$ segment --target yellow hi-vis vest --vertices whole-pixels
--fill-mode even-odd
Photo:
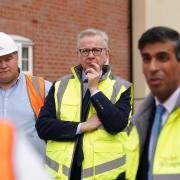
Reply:
[[[115,179],[121,173],[125,171],[125,152],[124,145],[127,139],[127,134],[125,131],[118,133],[115,135],[108,134],[103,127],[102,127],[94,131],[85,133],[83,139],[83,147],[84,159],[82,165],[82,179],[90,180],[95,179],[101,179],[108,180]],[[82,95],[81,84],[74,69],[72,69],[73,75],[72,77],[66,77],[60,81],[56,82],[55,87],[55,95],[54,95],[56,107],[57,117],[62,120],[67,121],[71,120],[75,122],[80,122],[81,114]],[[46,151],[47,159],[47,166],[49,171],[54,175],[55,179],[59,179],[64,180],[69,179],[70,175],[73,158],[77,142],[60,142],[49,140],[48,139]],[[109,77],[110,71],[107,75],[107,78],[99,83],[98,88],[114,103],[119,99],[121,95],[125,90],[131,86],[130,82],[120,79],[114,80]],[[97,112],[91,104],[87,119],[91,117],[91,116]]]
[[[156,147],[154,160],[153,167],[153,180],[180,180],[180,139],[179,141],[180,133],[180,96],[177,101],[176,106],[172,112],[169,116],[166,122],[163,126],[159,135]],[[153,98],[150,94],[140,108],[138,114],[132,118],[132,123],[133,125],[128,138],[127,149],[127,160],[126,179],[131,180],[135,180],[139,164],[139,161],[145,141],[145,137],[147,133],[148,119],[152,111],[152,104]]]

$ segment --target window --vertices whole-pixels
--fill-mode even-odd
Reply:
[[[14,40],[18,47],[18,64],[21,70],[25,73],[27,73],[32,74],[33,72],[33,66],[32,68],[33,63],[32,61],[33,55],[32,48],[33,44],[32,40],[28,39],[28,38],[16,35],[10,35]]]

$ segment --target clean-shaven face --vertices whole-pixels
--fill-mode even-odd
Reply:
[[[5,86],[3,85],[7,86],[11,84],[11,83],[15,81],[18,76],[19,72],[18,71],[18,54],[16,53],[12,53],[7,55],[1,56],[0,57],[0,87]]]
[[[104,42],[101,36],[86,36],[81,39],[80,40],[79,45],[79,49],[89,49],[102,48],[102,52],[99,54],[101,55],[95,56],[91,50],[88,56],[82,56],[80,52],[78,52],[78,55],[79,61],[85,71],[87,69],[90,67],[91,67],[91,63],[97,63],[101,69],[107,59],[109,59],[109,53],[106,47],[105,46]]]
[[[180,61],[176,60],[175,49],[175,42],[169,41],[165,41],[167,42],[162,42],[152,43],[145,45],[141,52],[142,57],[143,61],[143,72],[145,76],[147,82],[153,94],[158,98],[160,102],[163,102],[179,87],[180,83]]]

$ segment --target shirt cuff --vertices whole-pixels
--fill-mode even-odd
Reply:
[[[81,134],[80,130],[81,126],[81,123],[79,123],[77,127],[76,134]]]
[[[99,90],[95,90],[91,93],[91,97],[95,95],[97,93],[101,91]]]

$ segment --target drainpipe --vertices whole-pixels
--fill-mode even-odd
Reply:
[[[132,28],[133,30],[132,23],[132,0],[128,0],[128,13],[129,11],[128,15],[129,23],[128,21],[128,26],[129,42],[129,81],[132,82],[133,82],[133,41]]]

